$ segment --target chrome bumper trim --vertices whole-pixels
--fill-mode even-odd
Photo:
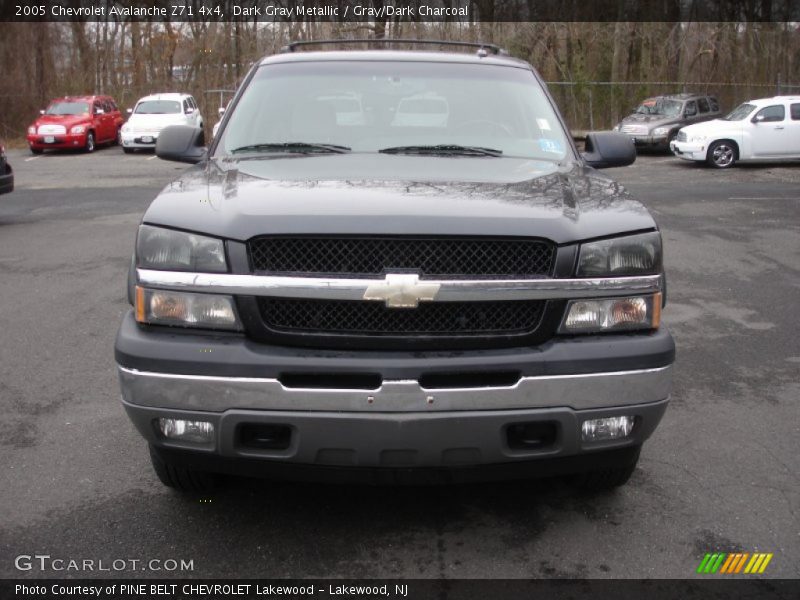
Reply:
[[[144,286],[178,291],[334,300],[364,300],[368,289],[385,284],[385,279],[352,279],[288,277],[228,274],[192,273],[137,269],[137,282]],[[655,293],[662,290],[662,275],[574,279],[488,280],[423,280],[419,283],[439,287],[433,301],[441,302],[563,299],[592,298]]]
[[[123,399],[130,404],[153,407],[220,412],[232,409],[363,412],[367,413],[404,412],[426,412],[564,407],[580,410],[648,403],[668,399],[671,390],[672,365],[651,369],[583,374],[524,377],[509,387],[492,387],[425,389],[415,380],[387,380],[376,390],[352,389],[305,389],[284,387],[277,379],[186,375],[138,371],[117,365]]]

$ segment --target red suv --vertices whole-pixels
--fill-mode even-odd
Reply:
[[[80,96],[78,97],[66,97],[53,100],[45,111],[41,111],[41,115],[28,129],[27,139],[32,153],[39,154],[46,149],[81,149],[91,153],[98,144],[117,143],[124,118],[113,99],[108,96]]]

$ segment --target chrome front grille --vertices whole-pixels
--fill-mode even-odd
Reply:
[[[45,125],[38,126],[38,134],[43,135],[62,135],[66,134],[66,127],[62,125],[56,125],[49,124]]]

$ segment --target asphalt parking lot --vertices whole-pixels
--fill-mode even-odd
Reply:
[[[670,297],[664,316],[678,344],[674,396],[664,420],[647,446],[630,484],[614,493],[581,495],[558,479],[456,487],[402,488],[345,487],[243,480],[210,498],[184,498],[162,487],[151,471],[145,446],[119,406],[112,342],[126,308],[125,281],[137,223],[153,196],[184,167],[146,154],[125,155],[116,147],[85,154],[32,155],[11,150],[17,191],[0,199],[0,447],[0,577],[109,576],[98,572],[17,571],[13,559],[20,554],[46,554],[63,559],[193,560],[192,577],[420,577],[424,578],[609,577],[678,578],[692,576],[705,552],[774,552],[765,577],[800,578],[800,347],[796,309],[800,290],[800,164],[751,166],[721,172],[662,155],[642,156],[633,166],[609,171],[650,208],[663,230]],[[113,574],[157,577],[176,573],[148,571]]]

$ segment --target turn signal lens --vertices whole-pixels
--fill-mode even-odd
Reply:
[[[161,290],[152,290],[136,286],[136,320],[142,323],[216,329],[240,330],[241,328],[234,306],[233,297],[214,294],[199,294]]]
[[[656,329],[660,326],[661,300],[661,294],[657,293],[651,296],[640,296],[621,298],[614,298],[595,300],[572,300],[568,305],[566,317],[560,329],[560,333],[588,333],[608,331],[627,330]]]

